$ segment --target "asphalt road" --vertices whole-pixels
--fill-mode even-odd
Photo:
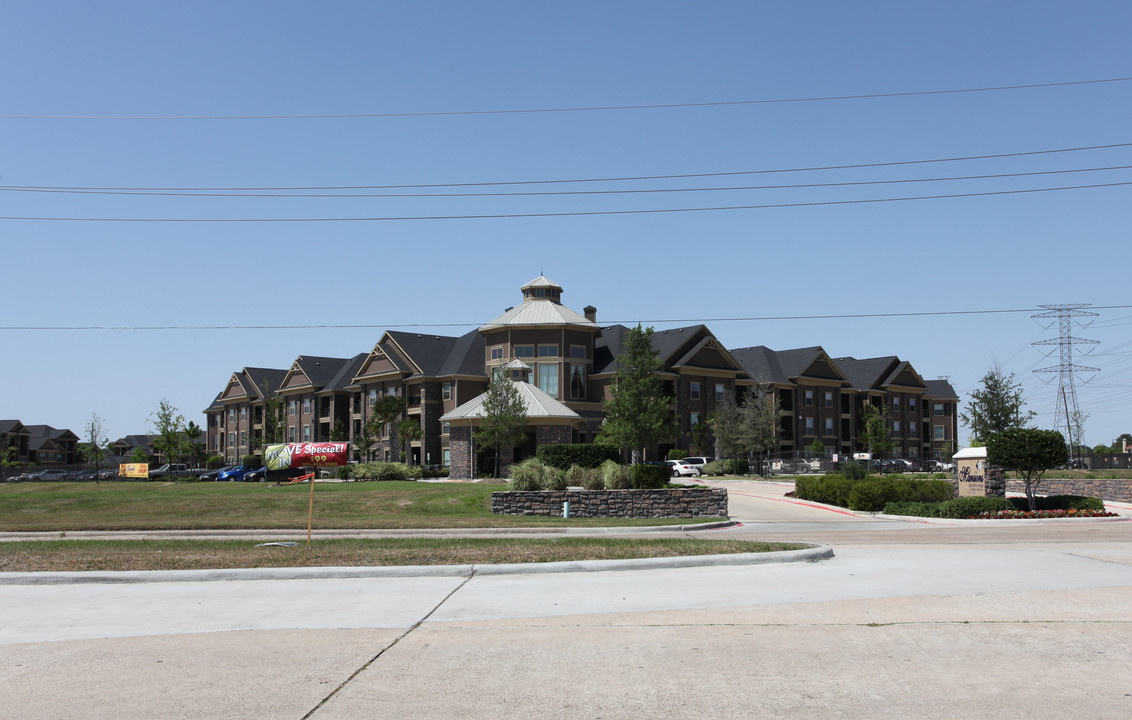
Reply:
[[[707,532],[770,539],[805,539],[832,544],[836,557],[818,562],[532,574],[258,580],[197,581],[183,575],[177,582],[0,585],[0,718],[486,718],[539,716],[543,718],[879,718],[1127,718],[1132,709],[1132,521],[923,522],[862,516],[784,498],[788,485],[726,482],[738,527]]]

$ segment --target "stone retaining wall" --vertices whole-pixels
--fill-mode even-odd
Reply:
[[[1036,492],[1041,495],[1077,495],[1097,497],[1103,500],[1122,502],[1132,502],[1132,480],[1122,479],[1078,479],[1044,478],[1038,486]],[[1007,483],[1007,488],[1010,492],[1025,493],[1025,485],[1023,481],[1011,478]]]
[[[727,515],[727,489],[699,488],[680,489],[622,490],[513,491],[492,492],[491,511],[496,514],[562,517],[564,502],[570,502],[570,517],[639,517],[644,518],[723,517]]]

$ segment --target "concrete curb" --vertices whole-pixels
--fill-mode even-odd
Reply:
[[[615,560],[576,561],[522,564],[370,567],[324,567],[102,572],[0,573],[0,585],[123,584],[185,582],[379,578],[464,577],[475,575],[509,575],[640,570],[672,568],[752,565],[794,562],[809,562],[835,557],[829,545],[810,544],[807,548],[791,551]]]

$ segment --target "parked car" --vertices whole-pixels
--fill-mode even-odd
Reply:
[[[671,475],[675,477],[680,477],[687,476],[698,477],[702,475],[702,469],[683,460],[668,460],[664,462],[670,469]]]
[[[249,466],[239,465],[233,466],[218,474],[216,480],[218,481],[229,481],[236,482],[243,481],[245,475],[255,469]]]
[[[187,477],[193,473],[186,464],[175,463],[173,464],[166,464],[149,471],[148,476],[150,480],[161,479],[167,479],[177,477]]]
[[[44,482],[57,482],[65,480],[68,474],[67,471],[60,469],[45,469],[32,475],[31,479]]]
[[[248,482],[262,482],[266,480],[268,471],[266,467],[262,466],[244,474],[242,480]]]
[[[235,469],[238,466],[225,466],[219,468],[207,471],[199,475],[199,479],[202,481],[213,481],[217,480],[219,475],[224,472]]]
[[[907,459],[899,458],[886,460],[885,472],[898,473],[911,472],[914,468],[913,463]]]
[[[934,459],[927,459],[920,462],[919,467],[919,471],[932,473],[935,472],[940,472],[942,469],[942,463]]]
[[[703,466],[713,461],[715,459],[711,456],[690,456],[682,459],[682,461],[697,468],[702,474]]]

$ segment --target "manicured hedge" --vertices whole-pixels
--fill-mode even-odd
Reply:
[[[840,475],[832,474],[813,478],[797,478],[795,494],[802,499],[845,507],[855,510],[874,512],[883,511],[888,503],[939,502],[950,499],[954,493],[950,481],[870,476],[860,480],[853,480]]]
[[[632,484],[634,489],[654,489],[663,488],[668,484],[670,477],[670,471],[667,465],[659,466],[655,465],[639,464],[632,467]]]
[[[598,444],[559,444],[557,445],[544,445],[537,448],[536,455],[537,459],[544,465],[566,470],[575,465],[585,468],[598,468],[607,460],[620,462],[622,457],[620,449],[614,446]]]
[[[1035,498],[1036,504],[1036,510],[1067,510],[1071,509],[1078,510],[1104,510],[1104,502],[1101,498],[1073,495],[1053,495],[1049,496],[1039,496]],[[1028,499],[1024,497],[1011,497],[1012,508],[1004,508],[1026,511],[1030,510]]]

